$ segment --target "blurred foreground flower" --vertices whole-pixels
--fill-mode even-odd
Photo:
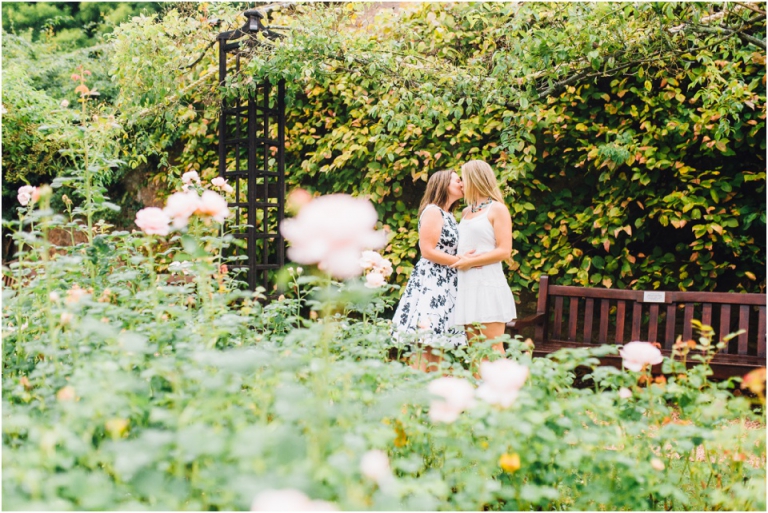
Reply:
[[[483,361],[480,366],[480,372],[483,382],[477,390],[477,396],[491,404],[496,404],[506,408],[512,405],[516,399],[528,376],[529,372],[528,368],[508,359],[501,359],[493,362]]]
[[[168,270],[173,273],[181,272],[185,275],[187,275],[189,270],[193,267],[192,263],[188,261],[179,262],[175,261],[168,265]]]
[[[299,188],[293,190],[288,194],[286,202],[286,210],[291,213],[295,214],[305,205],[312,201],[313,197],[307,190]]]
[[[219,223],[223,223],[224,221],[230,214],[226,200],[221,196],[215,192],[211,191],[204,191],[194,214],[209,216]]]
[[[741,388],[750,390],[753,393],[758,396],[758,397],[762,403],[765,399],[766,381],[766,368],[762,367],[754,370],[745,375],[742,380]]]
[[[169,226],[171,219],[162,209],[154,207],[148,207],[137,212],[135,221],[137,226],[145,233],[150,234],[163,235],[168,235],[170,228]]]
[[[499,462],[500,467],[507,473],[513,473],[521,468],[521,463],[519,455],[516,453],[511,454],[505,453],[500,457]]]
[[[172,219],[174,228],[182,228],[188,225],[189,219],[198,208],[200,202],[200,198],[197,193],[193,191],[187,192],[179,192],[175,193],[168,198],[166,205],[163,211]]]
[[[74,284],[67,292],[67,295],[65,301],[68,304],[73,304],[77,303],[86,296],[90,293],[86,290],[81,288],[78,284]]]
[[[381,486],[393,478],[388,457],[384,451],[378,450],[370,450],[364,454],[361,460],[360,466],[362,474],[375,482]]]
[[[623,399],[627,399],[631,398],[633,394],[632,395],[632,391],[625,387],[621,387],[618,393],[619,397]]]
[[[434,422],[439,422],[452,423],[457,419],[462,412],[474,405],[474,390],[471,384],[467,380],[453,377],[442,377],[431,382],[428,387],[429,392],[442,398],[445,400],[432,400],[429,412],[430,419]]]
[[[33,195],[37,188],[29,185],[26,185],[19,188],[18,191],[17,198],[19,202],[22,206],[28,206],[29,202],[33,200]]]
[[[663,356],[659,349],[652,344],[648,342],[633,341],[625,344],[619,352],[623,360],[623,366],[630,370],[637,372],[642,371],[645,366],[658,364],[663,361]]]
[[[76,394],[74,388],[68,385],[58,390],[56,396],[59,401],[71,401],[76,398]]]
[[[284,489],[280,490],[270,490],[260,493],[254,500],[251,506],[251,511],[338,511],[338,509],[334,504],[324,501],[312,501],[303,493],[297,490],[291,489]]]
[[[287,255],[295,262],[305,264],[317,264],[320,269],[339,279],[345,279],[359,276],[362,270],[359,264],[361,253],[364,249],[383,247],[386,243],[385,232],[373,230],[378,218],[375,210],[368,200],[357,198],[342,194],[334,194],[312,200],[303,207],[295,218],[283,220],[280,226],[281,233],[291,244]]]

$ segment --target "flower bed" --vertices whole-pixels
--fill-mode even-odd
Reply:
[[[445,353],[440,374],[418,372],[405,365],[409,347],[399,346],[393,360],[389,321],[380,316],[390,300],[381,293],[388,266],[368,252],[358,270],[342,250],[346,263],[327,260],[330,253],[319,251],[310,256],[350,278],[366,269],[381,276],[337,282],[318,272],[294,268],[284,273],[285,285],[295,296],[262,306],[256,294],[242,291],[221,263],[221,247],[235,242],[218,234],[218,222],[226,216],[217,200],[183,210],[184,222],[172,228],[173,208],[140,216],[146,233],[95,231],[88,242],[55,253],[46,238],[47,230],[68,224],[48,208],[48,190],[30,194],[23,212],[29,231],[12,222],[8,227],[25,246],[12,270],[18,285],[3,291],[3,505],[5,509],[271,509],[282,503],[300,509],[478,510],[583,509],[637,510],[690,509],[765,510],[765,431],[761,389],[755,399],[733,395],[734,382],[709,383],[707,362],[688,371],[668,358],[663,364],[667,378],[654,380],[646,370],[659,356],[646,344],[623,349],[632,362],[623,370],[600,366],[596,357],[617,350],[609,347],[566,350],[532,360],[528,343],[510,339],[508,359],[482,363],[497,356],[486,341]],[[578,366],[591,367],[592,388],[573,388]],[[705,326],[695,346],[714,347]],[[305,306],[312,309],[308,319],[298,315]],[[173,273],[185,273],[185,279],[172,280]],[[200,187],[192,178],[187,189]]]

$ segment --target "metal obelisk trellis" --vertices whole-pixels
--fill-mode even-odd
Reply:
[[[249,288],[253,290],[262,285],[269,293],[270,275],[284,265],[284,241],[279,232],[279,222],[284,218],[285,187],[284,172],[285,134],[285,83],[281,79],[275,86],[267,79],[244,97],[222,101],[219,125],[219,175],[227,179],[235,190],[235,200],[228,205],[234,214],[228,222],[236,227],[235,237],[245,240],[245,248],[234,248],[230,255],[230,269],[245,271]],[[247,48],[251,53],[259,35],[272,38],[278,35],[262,25],[263,14],[253,8],[244,13],[248,20],[242,28],[219,34],[219,79],[222,86],[226,84],[227,77],[241,72],[241,60]]]

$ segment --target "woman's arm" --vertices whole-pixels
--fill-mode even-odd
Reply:
[[[496,247],[492,250],[475,256],[467,255],[462,255],[460,259],[454,264],[450,266],[461,270],[465,270],[474,267],[480,267],[510,259],[512,247],[512,230],[511,217],[506,206],[495,201],[489,208],[488,217],[493,227],[496,241]]]
[[[459,258],[436,249],[441,234],[444,220],[438,208],[429,208],[423,212],[421,219],[421,225],[419,231],[419,246],[422,257],[427,259],[435,263],[447,266],[458,262]]]

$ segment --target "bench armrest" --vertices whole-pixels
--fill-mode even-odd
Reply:
[[[514,331],[518,331],[523,328],[534,325],[539,324],[545,317],[545,313],[539,313],[526,317],[514,320],[506,323],[506,330]]]

